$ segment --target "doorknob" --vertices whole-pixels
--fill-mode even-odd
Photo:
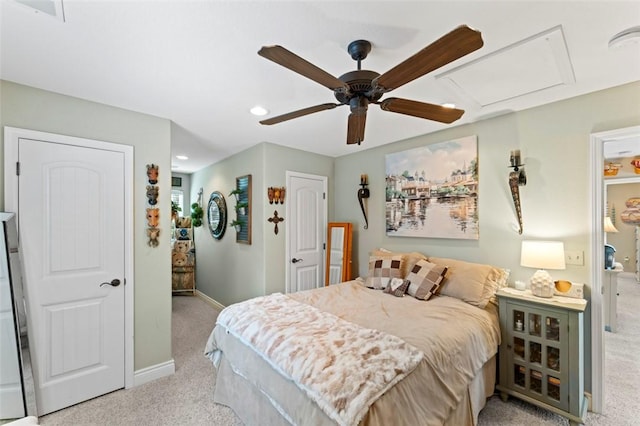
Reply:
[[[304,260],[302,259],[298,259],[294,258],[290,261],[295,264],[296,263],[301,262]]]
[[[105,285],[109,285],[113,287],[116,287],[120,285],[120,280],[116,278],[117,279],[114,279],[110,282],[104,282],[100,284],[100,288],[101,287]]]

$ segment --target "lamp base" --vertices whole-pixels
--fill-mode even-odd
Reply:
[[[548,298],[552,297],[554,294],[554,288],[555,288],[553,280],[550,275],[547,271],[543,269],[536,271],[530,280],[530,286],[532,294],[539,297]]]

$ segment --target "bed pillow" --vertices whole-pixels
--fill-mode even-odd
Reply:
[[[403,260],[401,267],[401,274],[402,278],[406,278],[409,273],[412,269],[415,264],[420,260],[427,260],[428,258],[424,254],[417,252],[393,252],[384,248],[374,249],[370,254],[372,256],[385,256],[398,255],[402,256]]]
[[[391,294],[397,297],[403,297],[408,289],[410,283],[409,280],[404,280],[401,278],[393,278],[387,286],[383,291],[387,293]]]
[[[494,296],[502,281],[506,284],[505,270],[490,265],[474,263],[455,259],[430,257],[428,261],[441,265],[445,265],[449,268],[446,277],[446,281],[442,286],[440,290],[440,294],[460,299],[470,304],[484,309],[489,302]]]
[[[438,294],[442,282],[447,271],[447,267],[435,264],[425,260],[419,260],[408,274],[407,279],[410,283],[406,293],[420,300],[428,300],[433,296]]]
[[[375,289],[384,289],[388,285],[392,278],[401,278],[401,272],[402,256],[398,255],[391,256],[370,256],[369,261],[369,266],[368,275],[366,279],[365,284],[367,287]]]

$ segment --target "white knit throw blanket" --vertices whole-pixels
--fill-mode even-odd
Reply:
[[[276,293],[229,306],[223,310],[217,319],[217,323],[225,327],[228,331],[253,348],[276,369],[292,380],[332,419],[341,425],[356,425],[366,413],[370,405],[391,387],[416,368],[423,357],[423,353],[399,338],[377,330],[367,329],[346,321],[309,305],[298,302],[280,293]]]

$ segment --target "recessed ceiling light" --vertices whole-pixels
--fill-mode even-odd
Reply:
[[[627,29],[613,36],[610,40],[608,44],[609,48],[615,48],[640,42],[640,26],[636,26]]]
[[[250,109],[251,114],[258,116],[262,116],[266,115],[269,111],[265,108],[261,106],[257,105]]]
[[[445,103],[441,104],[442,107],[454,109],[457,106],[453,103]]]
[[[177,155],[176,158],[180,160],[188,160],[189,157],[184,155]]]

